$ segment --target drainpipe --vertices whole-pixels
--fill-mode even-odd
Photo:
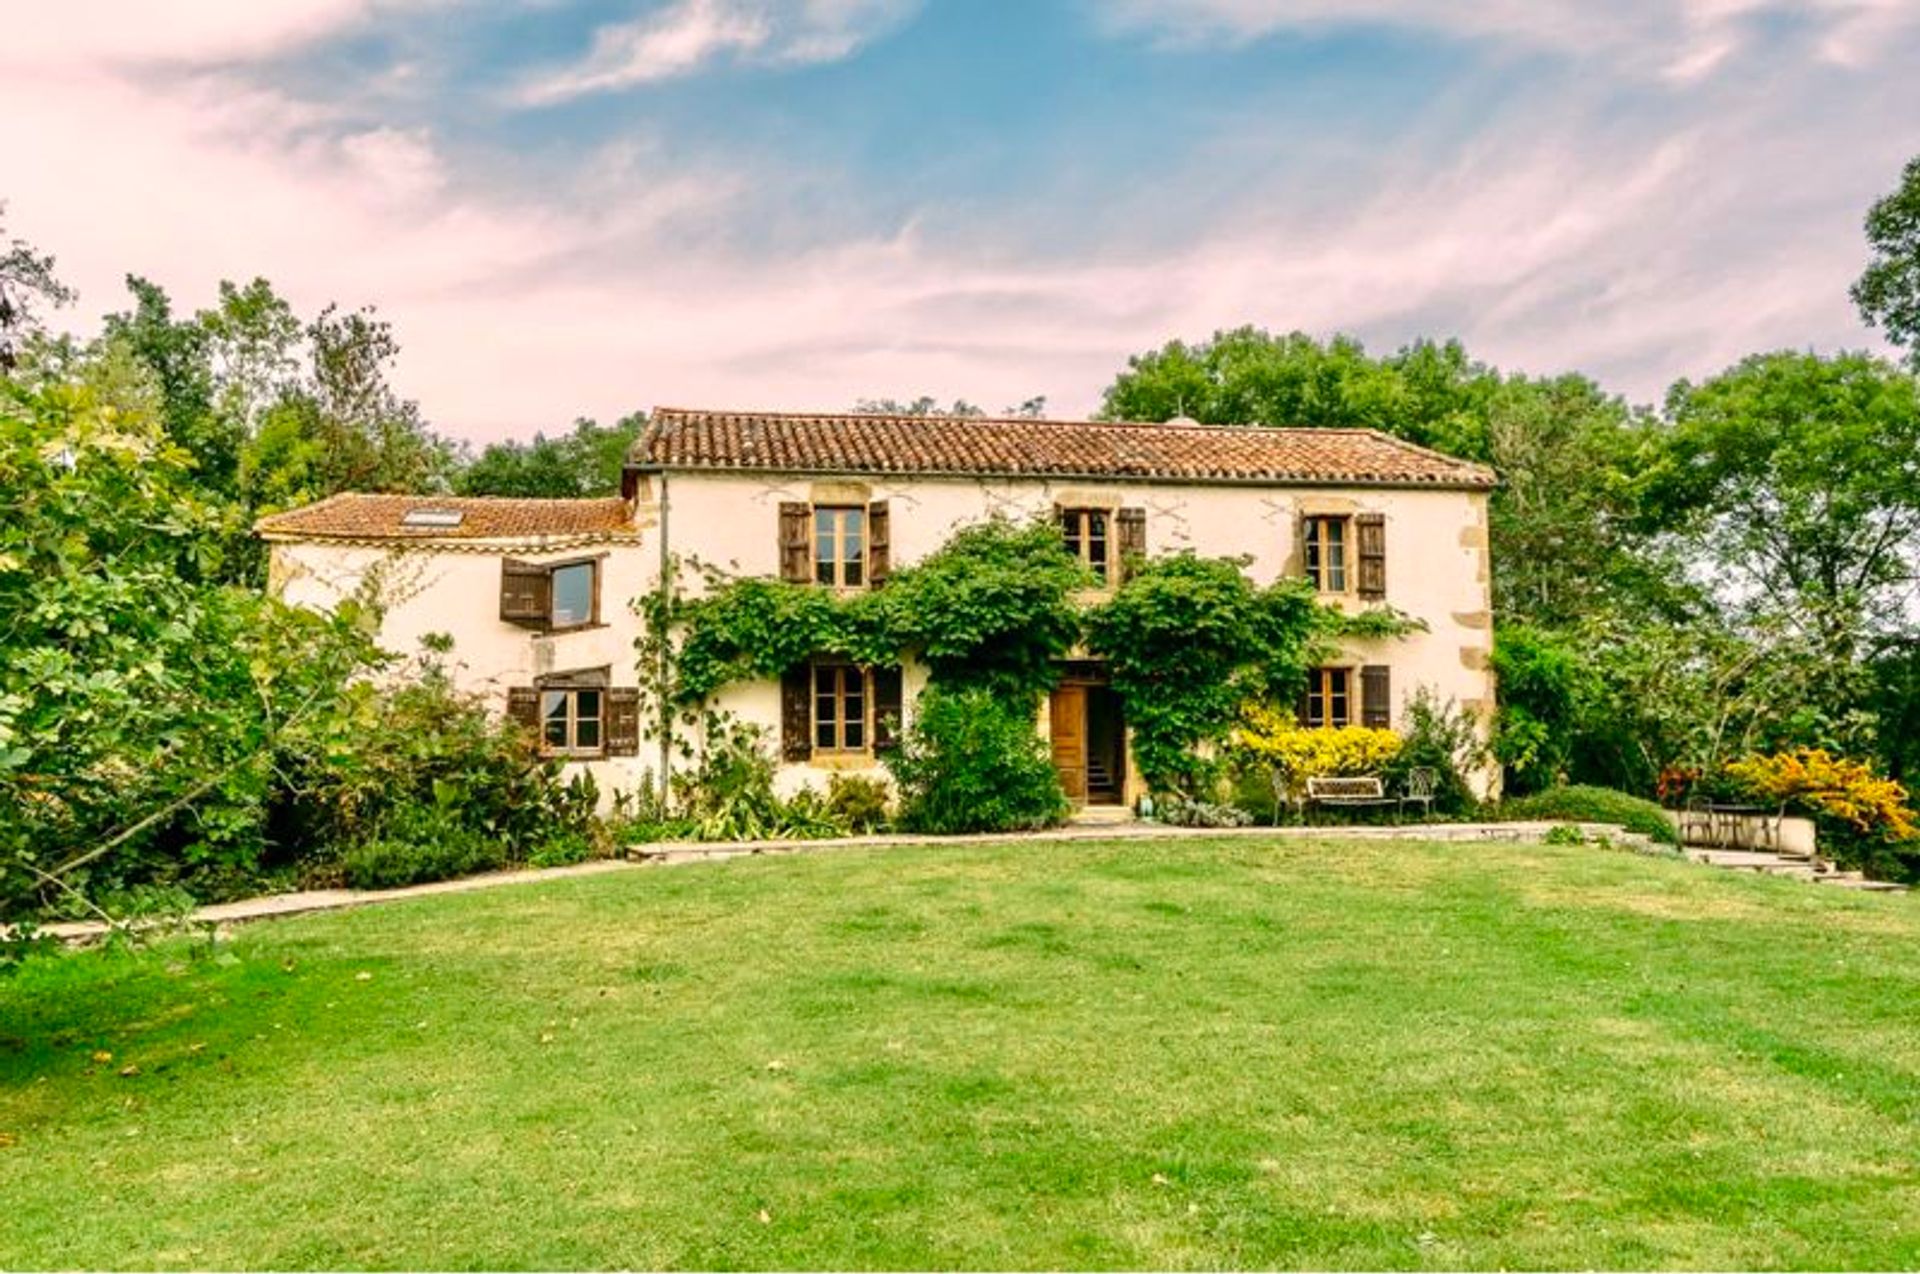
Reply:
[[[672,708],[669,700],[670,656],[669,652],[670,628],[659,635],[658,667],[656,671],[659,703],[659,748],[658,793],[662,808],[666,806],[670,793],[670,769],[672,750]],[[664,468],[659,475],[659,555],[658,572],[659,614],[666,616],[671,600],[669,525],[668,476]]]

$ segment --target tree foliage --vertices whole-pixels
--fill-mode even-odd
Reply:
[[[0,375],[18,367],[24,342],[42,332],[41,307],[70,304],[76,295],[58,277],[53,256],[39,252],[22,239],[5,235],[5,203],[0,201]]]
[[[1920,155],[1906,164],[1898,188],[1871,206],[1864,224],[1872,255],[1867,267],[1850,292],[1865,321],[1882,329],[1895,344],[1906,346],[1913,367],[1920,372]]]
[[[1086,647],[1107,660],[1114,690],[1121,696],[1133,738],[1134,756],[1144,779],[1155,791],[1194,800],[1209,797],[1219,773],[1219,758],[1207,753],[1225,743],[1246,701],[1293,700],[1329,626],[1306,580],[1284,579],[1262,589],[1248,580],[1241,561],[1182,553],[1137,563],[1113,598],[1086,616]]]
[[[622,469],[629,451],[646,423],[645,412],[635,412],[606,427],[586,418],[576,421],[572,432],[551,438],[537,432],[531,442],[508,441],[489,444],[477,458],[460,470],[454,484],[460,495],[535,498],[584,498],[610,496],[619,493]]]
[[[1856,659],[1868,635],[1904,624],[1920,557],[1920,383],[1888,364],[1859,353],[1834,356],[1786,352],[1753,356],[1700,386],[1680,382],[1669,395],[1670,425],[1657,460],[1643,480],[1650,515],[1691,536],[1708,568],[1741,588],[1728,599],[1747,614],[1786,616],[1818,637],[1838,666]]]
[[[143,855],[162,851],[179,866],[242,869],[257,856],[263,791],[272,751],[303,732],[319,747],[349,675],[375,661],[360,611],[349,604],[328,618],[292,609],[220,579],[220,508],[205,500],[190,482],[191,459],[154,420],[104,401],[87,385],[30,387],[0,380],[0,484],[7,515],[0,519],[0,903],[120,877]]]

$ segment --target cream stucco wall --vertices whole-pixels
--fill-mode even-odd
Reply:
[[[1149,555],[1190,549],[1206,555],[1244,555],[1250,577],[1262,584],[1302,569],[1297,537],[1303,514],[1378,512],[1387,520],[1387,603],[1427,624],[1427,631],[1392,640],[1350,642],[1340,663],[1391,666],[1396,725],[1402,724],[1405,701],[1423,687],[1479,716],[1484,732],[1492,711],[1490,563],[1485,492],[1432,489],[1352,488],[1328,489],[1158,483],[1107,483],[893,477],[846,480],[701,472],[648,477],[639,491],[643,508],[657,509],[664,490],[670,547],[680,556],[738,575],[776,575],[779,569],[778,510],[781,502],[850,503],[884,500],[889,504],[891,556],[896,568],[928,555],[961,527],[997,514],[1017,519],[1049,515],[1056,505],[1145,508]],[[781,718],[777,688],[769,684],[724,690],[716,705],[778,733]],[[823,783],[825,772],[810,766],[786,766],[781,776],[784,787]],[[908,712],[923,677],[910,668],[906,696]],[[1476,786],[1489,793],[1497,782],[1497,771],[1477,775]],[[1351,611],[1362,608],[1356,597],[1334,600]]]
[[[1371,512],[1385,515],[1387,545],[1387,602],[1428,627],[1403,639],[1350,643],[1341,662],[1390,666],[1397,725],[1407,699],[1423,686],[1488,720],[1493,700],[1486,496],[1483,492],[1424,489],[1337,489],[891,477],[841,480],[702,472],[645,475],[638,486],[634,535],[617,542],[555,548],[527,542],[456,546],[413,543],[398,549],[310,542],[273,545],[273,582],[291,602],[327,607],[374,577],[387,597],[382,643],[403,656],[415,654],[426,633],[451,634],[456,683],[505,705],[506,690],[547,674],[608,667],[613,685],[637,685],[633,646],[640,628],[629,602],[658,585],[663,548],[684,560],[740,575],[778,574],[778,508],[783,501],[889,503],[892,561],[897,569],[929,554],[959,528],[997,514],[1018,519],[1048,515],[1055,505],[1144,508],[1150,555],[1189,549],[1208,555],[1244,555],[1256,583],[1301,570],[1296,528],[1307,512]],[[497,619],[501,557],[545,563],[604,553],[600,627],[548,637]],[[728,686],[712,705],[779,736],[781,709],[778,685],[762,682]],[[586,762],[605,794],[637,787],[662,764],[657,741],[643,739],[639,756]],[[783,791],[823,786],[836,767],[782,764],[778,778]],[[903,682],[907,715],[926,680],[925,669],[909,665]],[[681,586],[698,587],[698,572],[685,571]],[[1478,776],[1483,792],[1498,781],[1492,772]]]
[[[610,686],[638,685],[633,644],[638,629],[627,601],[652,585],[655,575],[645,569],[644,534],[634,541],[543,548],[538,542],[469,547],[447,547],[413,543],[388,548],[324,542],[274,543],[270,584],[290,603],[328,609],[367,584],[385,609],[380,638],[383,647],[406,658],[420,655],[427,634],[446,634],[454,641],[446,663],[458,688],[480,695],[504,712],[509,687],[533,685],[538,678],[557,673],[607,668]],[[600,625],[547,635],[498,619],[501,563],[508,556],[527,562],[546,563],[597,557],[600,561]],[[645,780],[656,758],[644,742],[639,756],[572,762],[592,773],[605,800],[616,790],[633,790]]]

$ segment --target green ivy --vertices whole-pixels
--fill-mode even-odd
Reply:
[[[1210,796],[1220,765],[1205,754],[1224,739],[1247,700],[1291,702],[1303,686],[1307,669],[1335,653],[1338,638],[1395,638],[1419,626],[1399,612],[1381,606],[1351,616],[1320,604],[1309,581],[1285,577],[1262,589],[1244,574],[1245,558],[1204,558],[1188,552],[1138,563],[1113,599],[1087,616],[1087,647],[1108,660],[1113,685],[1125,704],[1137,764],[1153,790],[1193,799]]]
[[[997,519],[963,529],[924,561],[898,572],[879,590],[843,595],[818,587],[763,578],[726,578],[709,569],[701,596],[686,600],[673,588],[637,602],[648,633],[641,642],[657,667],[660,641],[670,640],[671,699],[683,706],[702,703],[726,683],[775,678],[818,654],[840,655],[862,664],[893,664],[911,655],[928,665],[934,684],[975,686],[1009,699],[1032,698],[1052,686],[1058,661],[1070,651],[1080,632],[1073,593],[1091,582],[1079,563],[1065,551],[1057,529],[1047,522],[1020,525]]]
[[[763,578],[727,578],[709,568],[700,597],[684,599],[675,584],[635,604],[647,623],[639,645],[643,675],[658,682],[655,701],[694,711],[724,685],[740,680],[776,679],[817,654],[841,655],[862,664],[893,664],[912,657],[927,665],[935,687],[979,691],[1024,712],[1057,681],[1060,664],[1084,638],[1088,651],[1108,660],[1115,689],[1125,704],[1138,764],[1153,789],[1193,797],[1208,792],[1219,766],[1204,753],[1225,738],[1246,699],[1290,701],[1303,685],[1305,670],[1334,651],[1336,639],[1397,637],[1420,625],[1385,606],[1346,616],[1319,603],[1309,582],[1291,578],[1258,588],[1244,574],[1246,559],[1208,558],[1186,553],[1130,563],[1126,583],[1105,603],[1083,611],[1075,596],[1095,583],[1048,520],[1019,524],[998,518],[960,530],[931,556],[897,573],[880,589],[852,594]]]

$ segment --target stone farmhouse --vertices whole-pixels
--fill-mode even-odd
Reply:
[[[326,607],[371,584],[384,596],[383,645],[413,655],[430,633],[451,636],[455,680],[536,729],[546,751],[592,771],[603,793],[633,789],[679,762],[641,720],[634,598],[657,589],[670,559],[845,591],[884,587],[889,573],[934,551],[959,527],[995,516],[1050,519],[1103,588],[1117,588],[1128,557],[1176,552],[1243,556],[1256,583],[1291,574],[1311,578],[1324,600],[1349,611],[1387,604],[1424,626],[1404,637],[1350,641],[1337,659],[1315,670],[1299,710],[1309,726],[1397,725],[1409,697],[1423,687],[1490,722],[1493,704],[1488,513],[1492,471],[1373,431],[1040,420],[765,413],[660,408],[630,453],[619,498],[550,500],[347,494],[262,519],[256,530],[271,546],[271,583],[288,602]],[[891,732],[911,717],[926,671],[819,661],[790,670],[784,679],[726,686],[712,706],[764,727],[780,752],[780,786],[789,791],[838,771],[874,771]],[[1095,660],[1070,660],[1038,721],[1070,797],[1084,804],[1128,804],[1140,794],[1122,706]]]

